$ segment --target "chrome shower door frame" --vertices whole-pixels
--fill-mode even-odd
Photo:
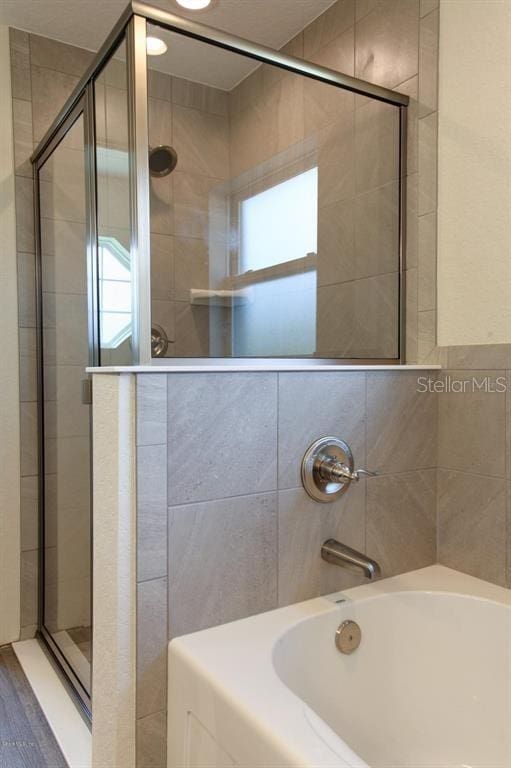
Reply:
[[[92,87],[88,87],[62,121],[43,151],[33,162],[36,263],[36,314],[37,336],[37,395],[38,445],[38,519],[39,523],[38,542],[38,635],[43,641],[45,650],[74,698],[87,721],[91,720],[91,693],[85,687],[44,624],[45,612],[45,493],[46,489],[45,460],[45,416],[43,312],[43,301],[41,211],[41,195],[40,176],[41,170],[78,120],[82,117],[84,130],[84,158],[86,187],[85,194],[86,249],[88,310],[88,365],[96,365],[98,361],[98,338],[95,283],[97,279],[97,266],[95,188],[94,127],[94,108]],[[89,411],[89,455],[92,456],[92,407]],[[91,612],[92,608],[92,556],[90,562],[91,590]],[[91,493],[90,510],[92,544],[92,497]]]
[[[77,103],[90,88],[96,77],[105,66],[122,40],[126,37],[128,84],[128,118],[130,165],[130,183],[133,333],[132,337],[133,365],[151,365],[150,209],[149,194],[149,157],[146,30],[148,22],[170,31],[336,87],[392,105],[399,109],[399,260],[400,264],[398,350],[396,358],[382,359],[331,360],[329,362],[365,364],[401,364],[406,362],[405,333],[406,169],[406,129],[409,97],[396,91],[302,60],[225,32],[176,15],[137,0],[131,0],[103,45],[32,156],[32,161],[36,162]],[[312,367],[318,363],[316,359],[302,361]]]

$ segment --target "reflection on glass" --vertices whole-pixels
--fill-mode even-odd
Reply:
[[[182,357],[207,356],[290,356],[394,358],[398,357],[399,299],[399,109],[381,102],[357,98],[350,92],[160,29],[168,50],[153,71],[154,62],[148,59],[149,119],[149,144],[170,146],[178,161],[167,176],[150,178],[152,317],[170,339],[168,355]]]
[[[86,690],[90,693],[92,647],[91,643],[90,438],[89,406],[82,404],[81,386],[89,360],[85,214],[85,183],[83,119],[81,115],[43,166],[40,175],[42,303],[43,307],[44,439],[44,592],[43,625]]]
[[[97,147],[96,151],[97,171],[98,243],[98,288],[100,359],[101,365],[116,364],[127,364],[132,362],[131,336],[132,332],[132,312],[130,242],[129,156],[128,147],[128,115],[126,68],[123,44],[118,50],[115,59],[111,59],[95,83]]]

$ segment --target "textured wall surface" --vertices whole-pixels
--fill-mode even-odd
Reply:
[[[449,0],[441,3],[439,146],[439,338],[443,345],[511,343],[511,191],[509,180],[511,173],[511,146],[509,139],[511,124],[511,86],[509,75],[511,60],[510,2],[497,2]]]

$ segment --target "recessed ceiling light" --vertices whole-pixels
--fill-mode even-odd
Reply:
[[[189,10],[202,10],[206,8],[211,4],[211,0],[176,0],[177,4]]]
[[[147,54],[153,56],[158,56],[164,54],[168,49],[168,47],[164,41],[159,38],[153,37],[148,36],[146,40]]]

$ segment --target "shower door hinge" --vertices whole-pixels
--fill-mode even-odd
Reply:
[[[81,385],[81,400],[82,404],[87,405],[92,405],[92,380],[89,378],[82,380]]]

